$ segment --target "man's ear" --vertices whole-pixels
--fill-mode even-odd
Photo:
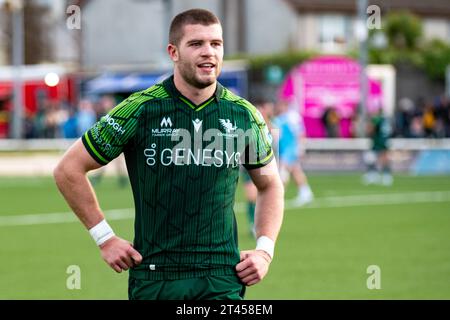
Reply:
[[[169,56],[173,62],[177,62],[179,58],[178,49],[175,45],[172,44],[168,44],[167,49],[167,53],[168,51]]]

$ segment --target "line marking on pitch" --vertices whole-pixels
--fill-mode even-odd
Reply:
[[[304,206],[300,206],[293,200],[286,200],[285,205],[286,210],[298,209],[305,210],[320,208],[355,207],[356,206],[379,206],[400,204],[427,203],[450,202],[450,191],[435,191],[433,192],[417,192],[405,193],[383,194],[352,195],[346,196],[337,196],[317,198],[311,203]],[[61,212],[57,213],[34,214],[20,215],[0,216],[0,227],[5,226],[15,226],[70,223],[79,221],[73,212]],[[123,209],[104,210],[104,214],[108,220],[122,220],[134,218],[134,208],[125,208]],[[244,212],[246,207],[246,203],[240,202],[235,204],[235,212]]]

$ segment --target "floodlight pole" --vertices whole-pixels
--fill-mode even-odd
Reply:
[[[366,136],[367,107],[368,95],[368,79],[366,74],[366,70],[368,58],[368,32],[366,20],[367,20],[367,14],[368,0],[357,0],[358,15],[357,20],[357,27],[359,30],[357,31],[359,44],[359,62],[361,70],[360,73],[360,91],[361,95],[359,108],[360,106],[359,115],[360,115],[361,133],[362,137]]]
[[[24,43],[23,45],[24,38],[23,33],[24,26],[23,9],[23,5],[22,1],[16,1],[11,3],[12,23],[12,58],[14,74],[13,87],[13,108],[11,137],[15,139],[21,139],[23,136],[23,97],[22,99],[23,91],[23,85],[21,71],[23,63]]]
[[[162,33],[162,43],[161,60],[161,64],[160,66],[164,67],[168,65],[169,63],[168,56],[167,58],[166,48],[168,41],[167,37],[169,33],[169,30],[172,17],[173,7],[173,1],[171,0],[162,0],[163,5],[164,15]]]

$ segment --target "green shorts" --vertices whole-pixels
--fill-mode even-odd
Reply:
[[[245,292],[245,287],[236,275],[225,275],[221,276],[208,276],[199,278],[195,278],[176,280],[143,280],[129,277],[129,283],[128,294],[130,300],[243,300]]]

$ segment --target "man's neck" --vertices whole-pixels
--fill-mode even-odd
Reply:
[[[215,93],[217,82],[216,82],[211,85],[207,87],[202,89],[196,88],[190,85],[183,80],[181,76],[175,73],[174,76],[174,84],[177,90],[184,96],[197,105],[201,104],[211,97]]]

